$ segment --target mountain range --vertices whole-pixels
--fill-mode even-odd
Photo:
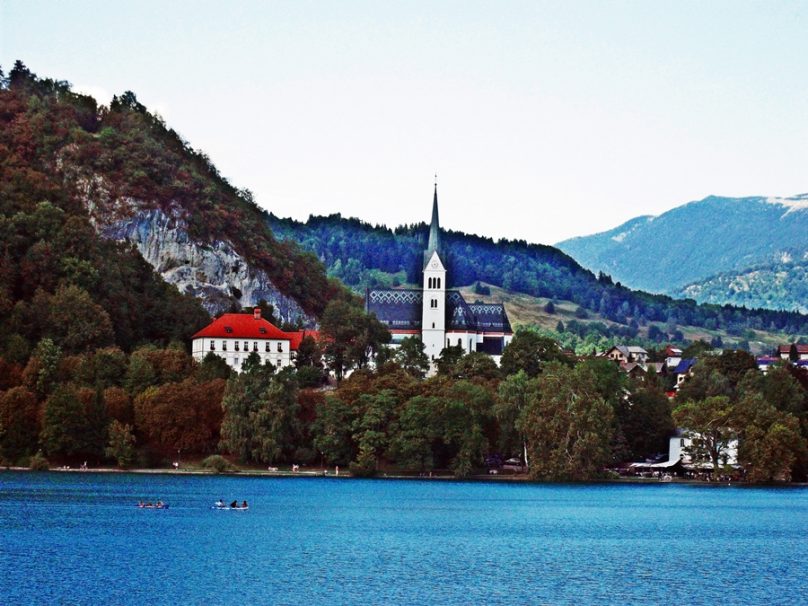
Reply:
[[[808,290],[805,274],[806,260],[808,256],[808,193],[791,197],[753,197],[733,198],[712,196],[680,206],[658,216],[639,216],[609,231],[559,242],[557,246],[589,269],[605,273],[628,287],[681,297],[692,297],[701,302],[805,311],[804,295]]]

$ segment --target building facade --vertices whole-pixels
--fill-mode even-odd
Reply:
[[[257,307],[252,314],[240,314],[232,313],[224,314],[196,333],[192,338],[192,354],[194,359],[201,362],[209,352],[219,356],[235,371],[240,372],[244,362],[251,353],[257,353],[263,365],[269,363],[278,368],[282,368],[293,363],[295,353],[302,339],[303,332],[288,333],[281,330],[265,319],[261,317],[261,310]]]
[[[491,355],[497,363],[506,345],[511,341],[513,334],[507,314],[503,305],[478,302],[471,304],[467,303],[459,291],[448,289],[446,257],[441,245],[438,211],[437,187],[435,186],[428,244],[423,256],[422,279],[422,289],[369,289],[366,294],[366,311],[374,314],[390,331],[394,347],[407,337],[417,336],[423,342],[427,356],[434,361],[446,346],[460,346],[465,353],[477,351]]]

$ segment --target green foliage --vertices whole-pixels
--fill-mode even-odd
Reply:
[[[229,473],[238,471],[238,468],[219,454],[209,455],[209,456],[202,460],[200,464],[202,468],[218,473]]]
[[[285,369],[273,376],[272,369],[258,365],[250,372],[233,377],[228,381],[223,400],[224,418],[222,422],[220,448],[224,451],[234,455],[244,462],[251,461],[265,463],[271,463],[292,454],[300,443],[301,431],[296,381],[291,370]]]
[[[415,377],[419,378],[423,378],[429,369],[430,363],[429,359],[425,352],[425,347],[420,338],[416,336],[412,336],[402,340],[398,349],[395,354],[395,360],[401,367]]]
[[[355,458],[356,453],[352,439],[352,428],[358,414],[354,407],[346,404],[337,397],[326,397],[324,403],[317,409],[317,416],[311,427],[314,447],[320,452],[327,463],[331,464],[346,465]]]
[[[130,467],[136,462],[135,438],[132,426],[113,420],[109,427],[109,441],[105,451],[106,457],[115,459],[119,467],[124,468]]]
[[[79,397],[79,393],[73,386],[58,386],[45,403],[40,441],[46,454],[50,456],[97,455],[103,451],[104,443],[99,441],[97,418],[85,406]]]
[[[597,380],[593,371],[584,367],[569,368],[558,363],[550,363],[537,379],[537,389],[529,395],[527,407],[520,416],[518,427],[527,437],[531,478],[546,480],[589,480],[597,477],[611,460],[611,445],[613,437],[613,410],[597,391]]]
[[[542,363],[565,360],[557,341],[548,337],[540,335],[535,331],[527,329],[518,329],[512,340],[504,349],[501,361],[501,368],[504,375],[511,375],[523,371],[530,377],[536,377],[541,370]]]
[[[385,326],[378,321],[375,316],[366,314],[361,308],[347,301],[335,300],[328,304],[321,319],[321,332],[325,341],[324,352],[327,364],[340,381],[347,370],[353,368],[364,368],[383,344],[390,342],[390,335]]]
[[[31,471],[48,471],[50,467],[50,463],[40,450],[37,453],[30,457],[29,463],[29,467]]]
[[[673,412],[673,416],[678,426],[685,428],[692,443],[687,452],[695,463],[710,463],[713,467],[713,472],[717,476],[726,464],[727,451],[732,441],[736,440],[738,436],[737,427],[734,422],[732,404],[727,396],[709,396],[701,400],[689,401],[679,405]]]

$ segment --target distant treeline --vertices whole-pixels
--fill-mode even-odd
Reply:
[[[712,330],[720,329],[739,336],[747,329],[778,331],[793,335],[808,334],[808,317],[798,313],[728,306],[700,305],[689,299],[680,300],[628,289],[602,273],[597,276],[579,265],[570,257],[553,247],[528,243],[522,240],[498,240],[446,230],[442,239],[448,268],[448,281],[450,287],[467,286],[478,281],[534,296],[571,301],[614,322],[628,326],[645,326],[650,322],[660,322],[675,326],[694,326]],[[305,223],[270,215],[266,219],[278,237],[294,240],[319,257],[330,273],[357,289],[382,284],[394,286],[401,282],[420,283],[421,255],[426,243],[428,228],[424,223],[402,226],[395,229],[371,225],[356,219],[347,219],[338,214],[312,217]],[[649,256],[649,271],[653,271],[653,261]]]

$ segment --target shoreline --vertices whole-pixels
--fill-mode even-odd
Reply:
[[[193,476],[263,477],[267,478],[340,479],[445,481],[487,483],[538,484],[626,484],[659,485],[668,484],[728,487],[788,488],[793,487],[808,487],[808,483],[795,482],[768,484],[750,484],[743,482],[727,483],[688,479],[674,479],[668,482],[662,482],[657,479],[647,478],[622,478],[596,479],[578,482],[570,481],[549,481],[531,480],[527,475],[473,475],[461,478],[449,474],[427,476],[396,474],[383,474],[366,478],[355,477],[346,471],[338,475],[333,472],[325,473],[323,469],[292,472],[283,470],[274,471],[254,469],[241,470],[234,472],[218,472],[200,469],[135,468],[131,469],[123,469],[112,467],[100,467],[96,468],[54,468],[46,471],[57,473],[133,474],[148,475]],[[26,467],[11,466],[0,468],[0,472],[22,472],[39,473]]]

